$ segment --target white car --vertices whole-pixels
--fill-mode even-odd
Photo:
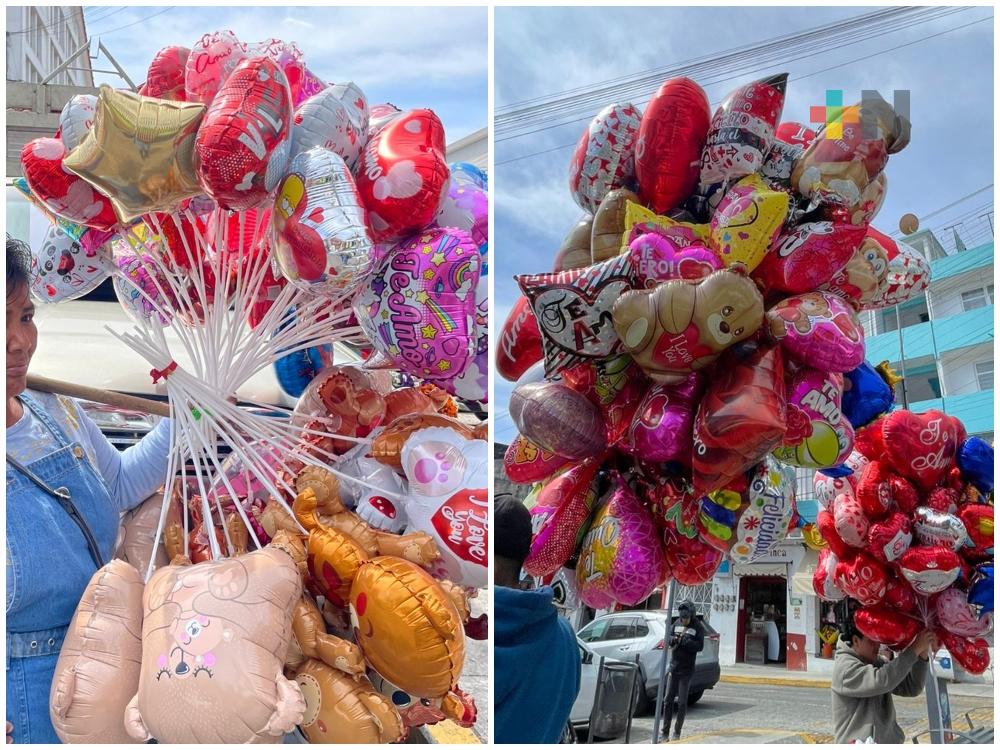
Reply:
[[[570,714],[570,723],[575,730],[586,730],[589,726],[597,693],[600,664],[600,656],[577,638],[577,644],[580,652],[581,664],[581,675],[580,688]],[[615,722],[614,724],[594,728],[594,737],[600,739],[614,739],[624,731],[624,727]],[[631,713],[635,713],[640,686],[635,685],[635,693],[632,697]],[[629,690],[633,687],[629,681],[619,681],[615,683],[621,690]],[[605,664],[611,663],[628,664],[620,660],[605,657]]]

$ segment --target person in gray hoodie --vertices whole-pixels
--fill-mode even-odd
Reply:
[[[836,653],[832,681],[832,706],[835,743],[864,742],[870,738],[877,743],[903,743],[906,737],[897,722],[892,696],[917,697],[923,690],[928,668],[928,660],[936,645],[933,632],[925,631],[891,661],[883,662],[879,657],[880,644],[859,632],[853,624],[853,614],[848,614],[841,626],[841,634]]]

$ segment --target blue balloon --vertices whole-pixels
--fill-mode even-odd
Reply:
[[[830,478],[838,478],[848,476],[853,474],[853,469],[843,464],[822,469],[818,472]]]
[[[332,362],[332,345],[326,344],[317,347],[313,347],[288,354],[275,361],[274,367],[277,378],[282,389],[291,396],[297,398],[301,396],[307,386],[320,371]]]
[[[485,172],[471,163],[463,162],[454,162],[449,165],[452,181],[454,184],[466,184],[474,186],[485,191],[488,190],[488,178]]]
[[[980,608],[980,615],[993,612],[994,586],[994,565],[991,563],[978,566],[968,593],[968,602]]]
[[[842,411],[855,429],[870,423],[879,416],[890,411],[894,403],[894,392],[878,371],[867,361],[845,375],[845,385],[842,402]]]
[[[959,449],[957,456],[957,463],[965,480],[971,483],[983,494],[992,492],[994,484],[994,451],[992,446],[980,437],[972,436],[967,439]]]

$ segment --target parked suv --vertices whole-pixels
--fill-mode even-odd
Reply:
[[[637,710],[641,712],[647,709],[656,698],[667,623],[667,612],[663,610],[639,610],[619,612],[600,616],[578,631],[578,638],[597,654],[625,661],[634,661],[638,653],[640,661],[641,681],[645,689],[640,695],[640,703]],[[705,630],[704,648],[697,656],[689,691],[688,704],[693,705],[701,698],[705,690],[713,688],[720,678],[719,651],[719,633],[711,627],[700,613],[695,615]],[[675,609],[673,619],[679,616]]]

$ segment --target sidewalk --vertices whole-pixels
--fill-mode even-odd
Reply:
[[[829,670],[819,669],[808,671],[790,671],[779,665],[765,666],[741,664],[723,667],[720,681],[725,683],[779,685],[797,687],[831,688],[832,664],[831,660]],[[994,694],[994,684],[961,683],[953,682],[948,685],[949,695],[992,698]]]

